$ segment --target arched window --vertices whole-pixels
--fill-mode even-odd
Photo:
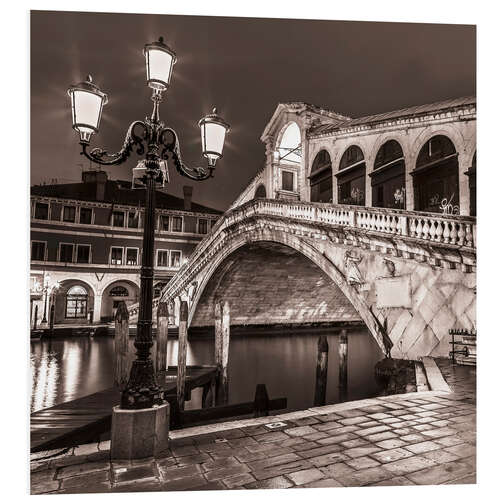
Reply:
[[[382,145],[377,153],[374,164],[374,171],[370,173],[372,189],[372,206],[379,207],[405,209],[405,162],[402,149],[399,143],[394,140],[389,140]]]
[[[472,161],[471,165],[465,174],[469,176],[469,185],[470,201],[470,205],[469,214],[472,216],[476,216],[476,153],[475,151]]]
[[[361,149],[357,146],[353,145],[346,150],[341,158],[339,166],[339,172],[336,174],[338,187],[338,202],[342,204],[361,205],[365,205],[365,175],[366,169],[364,157]]]
[[[301,164],[301,136],[299,126],[294,122],[290,122],[287,126],[282,136],[276,152],[277,160],[281,163]]]
[[[259,198],[266,198],[266,189],[264,185],[263,184],[259,184],[255,192],[255,194],[254,199]]]
[[[109,295],[115,297],[121,297],[128,296],[129,294],[128,289],[123,286],[115,286],[110,290]]]
[[[417,210],[440,213],[449,213],[459,214],[459,209],[458,156],[452,141],[444,135],[437,135],[427,141],[418,154],[415,170],[411,172],[413,179],[415,195],[415,209]]]
[[[316,156],[312,164],[310,178],[311,200],[313,202],[332,202],[332,162],[329,153],[325,150],[320,150]]]
[[[79,285],[71,286],[66,295],[66,310],[65,317],[70,319],[81,318],[87,318],[88,294],[85,288]]]

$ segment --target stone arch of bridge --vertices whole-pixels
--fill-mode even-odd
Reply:
[[[228,238],[225,245],[207,265],[203,272],[203,277],[199,280],[196,292],[191,302],[189,316],[189,324],[193,320],[195,312],[204,291],[221,264],[237,250],[249,244],[260,242],[278,243],[294,250],[311,261],[329,278],[336,284],[344,295],[348,299],[367,327],[384,354],[388,355],[391,348],[391,343],[383,328],[366,303],[353,286],[347,282],[344,272],[337,267],[322,251],[307,243],[300,236],[285,232],[269,230],[264,227],[257,229],[253,227],[247,231],[238,233],[238,235]],[[337,246],[335,250],[344,254],[345,249]],[[175,297],[163,297],[163,300],[173,300]]]

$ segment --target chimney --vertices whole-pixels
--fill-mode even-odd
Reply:
[[[187,210],[191,210],[192,202],[192,197],[193,187],[191,186],[183,186],[184,202],[184,209]]]
[[[105,188],[107,179],[107,175],[106,171],[100,170],[90,170],[82,172],[82,179],[83,183],[96,183],[96,201],[103,201],[105,196]]]

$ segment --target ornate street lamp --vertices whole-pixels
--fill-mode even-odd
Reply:
[[[207,160],[207,168],[201,167],[190,168],[182,161],[177,133],[162,122],[159,116],[159,105],[162,100],[163,92],[168,89],[176,56],[160,37],[159,41],[144,45],[147,84],[152,90],[153,110],[151,116],[142,121],[135,121],[129,126],[122,149],[116,153],[109,154],[106,150],[99,148],[88,150],[92,134],[98,132],[102,109],[108,98],[92,81],[90,75],[86,81],[73,86],[68,90],[72,105],[73,127],[80,135],[81,154],[99,165],[117,165],[123,163],[133,151],[139,156],[145,156],[142,162],[145,172],[142,180],[146,187],[146,195],[143,240],[143,255],[140,278],[141,284],[137,333],[134,344],[137,354],[131,368],[129,379],[122,393],[121,408],[126,410],[151,408],[164,402],[161,389],[158,385],[150,353],[152,345],[152,311],[153,293],[155,188],[157,183],[162,183],[165,179],[165,169],[160,168],[165,161],[172,161],[179,173],[193,180],[202,181],[213,176],[216,162],[222,155],[223,142],[229,126],[214,112],[198,122],[201,129],[203,154]]]

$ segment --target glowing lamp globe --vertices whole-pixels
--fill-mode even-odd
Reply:
[[[217,115],[217,111],[215,107],[211,114],[207,115],[198,122],[201,130],[202,150],[203,156],[205,156],[208,160],[209,165],[214,166],[217,160],[222,157],[222,152],[226,134],[229,130],[229,126],[221,117]]]
[[[81,142],[88,143],[93,133],[97,133],[99,128],[103,107],[108,101],[107,95],[101,91],[97,85],[92,82],[92,77],[88,75],[87,80],[71,86],[68,90],[71,101],[73,128],[79,132]]]
[[[165,91],[169,87],[173,66],[176,62],[177,58],[173,50],[168,47],[164,42],[163,37],[159,37],[159,41],[144,45],[144,55],[146,59],[147,82],[149,87],[159,92]]]

